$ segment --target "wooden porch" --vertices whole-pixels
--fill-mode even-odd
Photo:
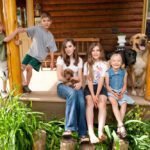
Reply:
[[[30,88],[34,91],[30,94],[24,94],[21,99],[25,102],[27,103],[31,101],[32,103],[33,110],[36,111],[44,112],[45,114],[46,119],[51,119],[55,117],[60,118],[64,118],[65,114],[65,100],[58,97],[57,94],[57,76],[56,71],[51,71],[47,69],[43,68],[39,73],[35,72],[33,72],[33,77],[31,81]],[[143,97],[133,96],[132,96],[136,103],[147,110],[150,110],[150,102],[145,100]],[[111,106],[109,102],[108,103],[107,108],[108,112],[111,112]],[[148,113],[144,114],[144,118],[146,119],[150,118],[150,114],[146,114]],[[130,106],[129,105],[128,110],[134,107],[136,106]],[[111,120],[113,120],[113,118],[109,117]],[[111,114],[113,114],[112,112]]]

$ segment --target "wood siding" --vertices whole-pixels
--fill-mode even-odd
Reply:
[[[44,1],[44,0],[40,2],[42,6],[42,10],[47,11],[52,14],[53,19],[53,23],[51,27],[51,30],[55,37],[56,38],[65,38],[69,37],[84,38],[99,38],[105,50],[110,50],[108,51],[114,50],[117,45],[117,34],[121,32],[126,34],[128,39],[134,34],[141,32],[142,25],[142,21],[143,7],[144,3],[143,0],[48,0]]]

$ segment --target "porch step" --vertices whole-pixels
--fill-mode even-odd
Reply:
[[[55,118],[64,118],[65,114],[65,100],[57,96],[56,92],[42,91],[33,91],[32,93],[28,94],[24,94],[21,98],[22,101],[26,103],[28,103],[32,102],[32,107],[33,111],[37,111],[42,112],[44,113],[47,120],[57,117]],[[140,106],[145,108],[146,110],[150,110],[150,102],[145,100],[144,99],[143,97],[133,96],[132,97],[135,101],[136,104],[140,105]],[[107,102],[107,114],[108,114],[113,114],[112,111],[111,106],[108,100]],[[143,117],[146,119],[150,118],[150,114],[145,113]],[[128,110],[136,106],[129,105],[128,108]],[[109,118],[109,120],[113,120],[113,119],[112,115],[111,116],[107,115]],[[97,118],[97,112],[95,118]]]

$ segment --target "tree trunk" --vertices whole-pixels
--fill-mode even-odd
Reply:
[[[95,150],[95,146],[92,144],[89,143],[85,144],[81,144],[79,150]]]
[[[33,136],[34,138],[33,150],[45,150],[46,140],[46,132],[43,130],[37,130],[34,134]]]
[[[69,140],[62,139],[60,145],[60,150],[75,150],[76,142],[74,139],[67,139]]]
[[[121,139],[119,140],[120,146],[120,150],[128,150],[129,143],[127,143],[129,142]],[[115,141],[114,141],[112,150],[116,150],[116,145]]]

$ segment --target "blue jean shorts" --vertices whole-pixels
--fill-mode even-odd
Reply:
[[[133,99],[127,94],[127,90],[123,95],[124,96],[120,99],[119,99],[112,94],[113,93],[108,92],[108,97],[112,97],[117,101],[120,106],[124,103],[131,104],[131,105],[135,103]],[[122,90],[112,90],[115,92],[119,94],[121,91]]]

